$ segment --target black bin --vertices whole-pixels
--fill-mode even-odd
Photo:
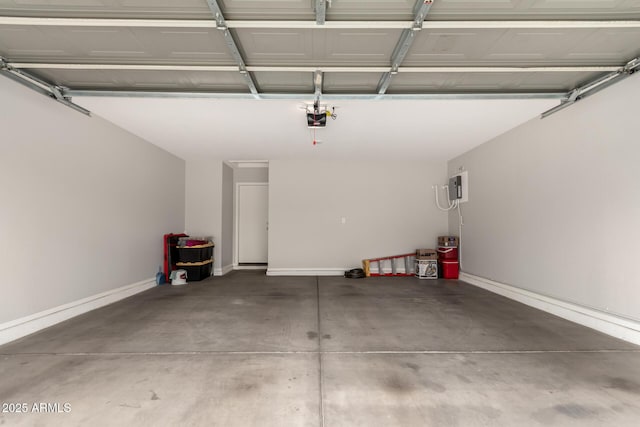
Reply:
[[[186,270],[187,274],[187,281],[190,282],[195,281],[199,281],[211,276],[212,268],[213,264],[213,260],[209,259],[210,260],[199,262],[189,263],[185,262],[181,262],[177,263],[177,268],[180,269]]]
[[[214,244],[208,244],[206,245],[202,245],[187,247],[178,247],[178,257],[179,262],[184,263],[193,263],[205,261],[212,259]]]

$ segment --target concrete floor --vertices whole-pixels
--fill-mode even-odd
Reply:
[[[234,273],[179,288],[162,286],[73,319],[0,348],[0,403],[28,403],[29,413],[0,413],[0,425],[85,426],[127,425],[144,426],[490,426],[638,426],[640,422],[640,348],[458,281],[428,281],[411,278],[377,278],[354,280],[332,277],[267,277],[256,271]],[[70,413],[30,413],[33,403],[70,403]]]

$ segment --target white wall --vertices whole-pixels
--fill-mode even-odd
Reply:
[[[359,267],[362,259],[408,253],[422,247],[433,248],[438,235],[447,232],[447,215],[435,208],[430,185],[444,182],[446,175],[446,164],[432,164],[416,161],[375,162],[317,161],[271,161],[269,169],[269,272],[274,273],[292,269],[321,269],[337,270]],[[341,217],[346,217],[346,224],[341,223]]]
[[[268,182],[269,169],[262,167],[241,167],[234,169],[234,183],[249,182]]]
[[[640,271],[638,267],[640,234],[640,188],[637,175],[640,156],[638,108],[637,101],[640,96],[640,77],[634,76],[543,120],[534,119],[449,162],[449,174],[461,167],[469,171],[470,201],[462,205],[464,218],[462,270],[468,273],[558,299],[633,319],[640,319]],[[457,215],[450,214],[450,231],[457,234],[458,224]]]
[[[222,189],[221,210],[221,237],[222,249],[221,260],[220,267],[228,271],[232,266],[233,262],[233,235],[234,219],[233,215],[234,211],[234,170],[228,164],[223,164]]]
[[[235,182],[265,182],[268,177],[268,168],[240,168],[234,169],[219,159],[205,157],[186,161],[186,232],[191,235],[210,235],[214,237],[215,244],[214,257],[214,275],[221,275],[232,269],[234,245],[233,239],[234,231],[234,214]]]
[[[222,258],[222,188],[223,166],[222,160],[203,158],[196,160],[188,160],[186,166],[186,189],[185,230],[187,234],[194,236],[213,236],[215,244],[214,253],[214,269],[220,269]]]
[[[181,231],[184,225],[184,161],[95,116],[90,118],[34,92],[8,79],[0,78],[0,212],[0,323],[20,318],[90,296],[154,277],[162,261],[162,235],[167,232]]]

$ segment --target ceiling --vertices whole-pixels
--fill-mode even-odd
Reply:
[[[0,70],[69,105],[69,100],[184,158],[210,153],[226,159],[284,158],[294,156],[404,156],[414,153],[424,158],[447,160],[571,98],[571,92],[619,70],[640,55],[640,0],[329,0],[183,0],[175,3],[164,0],[0,0]],[[314,151],[300,104],[317,98],[339,107],[339,118],[321,132],[326,141]]]
[[[315,132],[315,138],[323,143],[313,146],[314,133],[306,127],[306,117],[301,107],[303,103],[290,100],[245,100],[120,98],[88,97],[81,100],[82,105],[135,134],[184,159],[211,157],[225,160],[324,159],[368,159],[421,160],[427,162],[444,162],[534,117],[554,104],[554,100],[408,100],[370,101],[342,100],[327,105],[336,106],[337,120],[328,120],[326,128]]]

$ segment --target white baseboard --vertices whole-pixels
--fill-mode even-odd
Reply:
[[[231,264],[227,265],[220,268],[214,268],[213,275],[216,276],[221,276],[225,275],[233,270],[233,265]]]
[[[612,336],[635,344],[640,345],[640,322],[635,320],[618,316],[595,309],[567,302],[499,282],[462,272],[460,276],[460,280],[547,312],[576,323],[596,330]]]
[[[269,276],[344,276],[344,272],[348,269],[342,268],[269,268],[266,274]]]
[[[10,342],[74,317],[123,299],[156,286],[155,278],[152,278],[101,293],[40,312],[11,321],[0,324],[0,345]]]

